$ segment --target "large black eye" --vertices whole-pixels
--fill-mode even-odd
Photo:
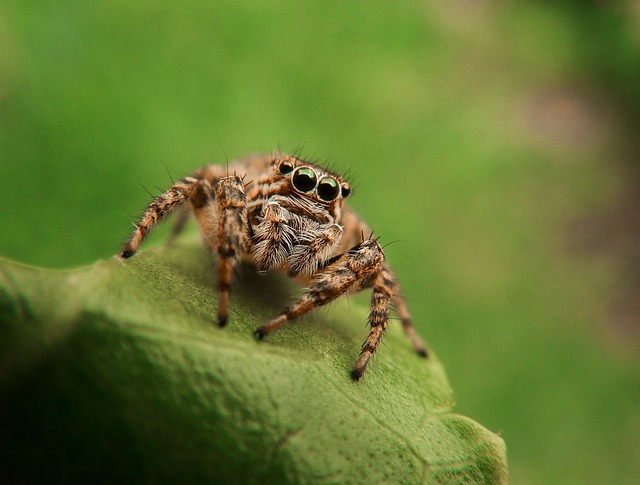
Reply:
[[[315,188],[317,181],[317,177],[314,171],[307,167],[299,167],[295,172],[293,176],[293,181],[294,187],[298,190],[302,192],[309,192]]]
[[[280,164],[279,166],[279,170],[281,174],[285,174],[289,173],[293,170],[294,166],[292,162],[288,160],[283,160]]]
[[[337,181],[330,177],[326,177],[321,180],[317,188],[317,192],[318,196],[321,200],[329,202],[337,198],[340,192],[340,187]]]
[[[346,183],[342,185],[342,190],[341,188],[343,198],[347,198],[350,195],[351,191],[351,186],[347,183]]]

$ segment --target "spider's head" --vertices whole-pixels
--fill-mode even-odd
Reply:
[[[275,168],[278,174],[288,179],[292,190],[306,197],[310,197],[319,202],[325,204],[331,204],[335,202],[340,202],[351,194],[351,188],[350,184],[337,175],[330,172],[318,166],[294,157],[282,157],[274,162]]]

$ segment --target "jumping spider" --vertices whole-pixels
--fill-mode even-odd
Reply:
[[[346,206],[344,200],[350,195],[351,187],[343,178],[321,167],[293,156],[276,154],[251,156],[225,166],[209,165],[202,167],[191,176],[180,180],[149,204],[121,253],[122,258],[131,257],[154,226],[179,207],[183,209],[176,225],[176,233],[183,226],[191,210],[199,225],[206,245],[218,255],[218,324],[223,327],[227,322],[229,310],[229,291],[234,269],[241,259],[251,259],[261,274],[273,269],[285,271],[288,276],[307,286],[305,294],[278,316],[257,329],[254,333],[261,339],[286,323],[349,292],[372,288],[371,310],[368,318],[370,331],[351,374],[356,381],[363,375],[386,330],[392,302],[408,337],[419,355],[427,357],[427,349],[415,331],[396,279],[384,257],[383,250],[371,233],[365,222]]]

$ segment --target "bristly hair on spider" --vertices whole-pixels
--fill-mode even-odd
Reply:
[[[368,319],[370,330],[351,373],[353,379],[360,380],[385,334],[393,307],[410,341],[419,355],[428,357],[427,349],[415,330],[396,277],[385,258],[383,249],[365,222],[350,209],[345,201],[352,193],[350,183],[333,171],[301,158],[299,151],[292,155],[277,153],[250,156],[224,165],[207,165],[199,169],[191,176],[178,180],[166,191],[152,200],[136,224],[120,255],[124,259],[133,256],[150,231],[174,211],[180,213],[170,239],[174,238],[182,229],[189,215],[193,215],[199,225],[205,245],[217,258],[218,280],[218,299],[217,322],[221,327],[227,324],[230,305],[230,290],[235,268],[241,260],[250,260],[259,272],[279,270],[306,287],[304,293],[280,314],[254,331],[259,340],[294,319],[349,293],[368,289],[372,292],[370,313]]]

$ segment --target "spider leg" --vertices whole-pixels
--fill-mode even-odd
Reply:
[[[200,226],[202,233],[209,248],[218,254],[218,324],[223,327],[227,322],[229,310],[229,293],[234,270],[244,249],[248,247],[249,242],[247,216],[247,200],[244,190],[244,186],[240,177],[234,175],[221,178],[213,188],[207,181],[202,180],[193,194],[192,201],[195,216]]]
[[[180,208],[171,231],[171,232],[167,238],[166,243],[169,246],[173,244],[177,238],[183,231],[188,221],[189,217],[189,211],[187,206],[182,206],[184,207]]]
[[[155,226],[190,198],[198,179],[192,177],[188,177],[178,181],[168,190],[153,200],[149,205],[139,220],[135,225],[135,228],[120,254],[122,258],[129,258],[136,252],[144,239]]]
[[[371,302],[371,311],[369,316],[370,332],[362,347],[360,356],[352,372],[352,376],[356,381],[362,376],[371,358],[377,349],[387,328],[391,301],[396,305],[396,311],[402,323],[405,332],[418,354],[424,357],[428,357],[428,352],[425,345],[415,331],[396,278],[386,262],[385,262],[376,276],[372,279],[371,284],[373,291]]]
[[[424,357],[428,357],[429,353],[427,347],[416,332],[404,298],[396,277],[386,263],[383,266],[383,272],[386,285],[391,289],[391,300],[395,307],[395,310],[402,324],[405,333],[411,342],[414,348],[418,354]]]
[[[324,268],[319,271],[313,282],[302,297],[290,306],[281,314],[257,329],[254,333],[261,339],[289,321],[330,302],[349,291],[358,291],[370,285],[369,281],[371,277],[375,277],[376,281],[380,279],[380,270],[385,259],[381,248],[375,239],[367,239],[346,252]],[[390,302],[390,290],[386,292],[386,298],[382,285],[375,285],[371,313],[369,319],[372,328],[370,336],[371,344],[366,347],[367,357],[361,357],[354,369],[353,377],[357,379],[361,376],[371,355],[375,350],[386,327],[388,318]],[[363,348],[362,356],[366,352]]]
[[[364,373],[368,364],[379,345],[387,329],[390,308],[391,296],[391,288],[385,271],[383,270],[374,278],[373,291],[371,301],[371,310],[369,316],[370,332],[362,347],[360,355],[351,373],[353,380],[359,380]]]

